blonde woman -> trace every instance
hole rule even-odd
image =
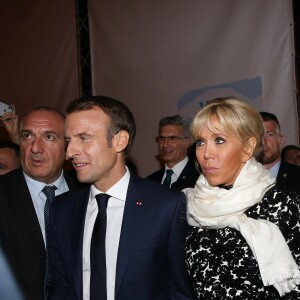
[[[269,172],[255,159],[261,152],[264,131],[262,121],[258,112],[248,104],[236,99],[225,98],[213,101],[197,113],[191,127],[192,134],[196,141],[196,156],[203,173],[199,178],[194,188],[185,190],[188,202],[188,210],[187,215],[190,228],[186,243],[186,261],[196,299],[300,299],[300,273],[298,267],[300,263],[300,195],[279,191],[274,186],[274,181]]]

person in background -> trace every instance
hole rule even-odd
[[[164,164],[164,167],[146,177],[160,183],[169,188],[177,190],[181,190],[188,187],[193,187],[199,175],[199,171],[195,167],[195,161],[188,158],[187,154],[191,144],[191,140],[189,130],[189,124],[181,117],[177,115],[162,118],[159,123],[159,128],[158,135],[155,139],[158,145],[159,157]],[[191,152],[191,157],[193,156]]]
[[[5,113],[0,119],[2,122],[12,142],[16,143],[14,144],[19,144],[19,119],[18,115],[15,114],[15,109],[14,107],[13,112]]]
[[[3,175],[15,169],[20,168],[20,152],[19,145],[16,144],[10,141],[0,141],[0,175]]]
[[[8,262],[10,268],[25,299],[32,300],[47,299],[47,288],[49,276],[47,260],[45,223],[47,219],[46,205],[51,200],[47,192],[50,188],[53,192],[53,196],[60,194],[77,187],[77,182],[70,178],[61,170],[65,159],[64,117],[61,113],[50,107],[39,107],[25,115],[20,124],[20,129],[18,133],[19,139],[22,168],[14,170],[0,177],[0,244]]]
[[[295,145],[288,145],[282,148],[281,159],[286,162],[293,165],[300,166],[300,147]]]
[[[186,243],[186,263],[193,285],[196,299],[300,299],[300,274],[299,270],[300,260],[300,221],[300,196],[293,192],[282,191],[274,185],[275,180],[267,169],[255,159],[261,154],[264,133],[262,121],[259,113],[250,105],[236,99],[225,99],[211,102],[197,113],[191,125],[191,131],[196,143],[196,155],[202,172],[194,188],[184,190],[187,197],[187,217],[190,228]]]
[[[184,244],[187,226],[185,215],[185,201],[184,194],[164,188],[151,180],[143,179],[130,172],[124,163],[135,138],[135,122],[131,111],[121,102],[108,97],[92,96],[74,100],[67,107],[66,125],[67,159],[72,159],[79,181],[92,184],[90,188],[77,192],[69,192],[59,196],[55,199],[50,211],[49,254],[53,283],[50,299],[64,299],[151,300],[192,299],[191,287],[184,261]]]
[[[259,161],[264,165],[266,169],[270,171],[273,177],[276,178],[276,184],[280,189],[290,191],[294,191],[300,194],[300,186],[299,182],[300,174],[300,167],[290,164],[286,162],[281,159],[281,151],[284,145],[285,140],[281,133],[281,130],[279,122],[277,118],[274,114],[267,112],[259,112],[263,120],[264,134],[262,152]]]

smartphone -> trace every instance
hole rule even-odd
[[[6,113],[13,112],[13,105],[8,104],[0,101],[0,117],[1,117]]]

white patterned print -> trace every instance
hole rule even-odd
[[[227,227],[222,229],[205,229],[197,227],[190,227],[188,236],[186,242],[186,262],[189,272],[195,293],[195,299],[203,299],[207,300],[214,299],[222,300],[229,299],[242,300],[263,299],[275,300],[278,299],[293,300],[300,299],[300,291],[299,287],[283,297],[280,297],[276,289],[272,286],[263,286],[257,263],[253,255],[251,250],[239,231]],[[273,187],[266,194],[262,201],[245,212],[250,218],[269,220],[278,226],[286,240],[298,266],[300,266],[300,195],[290,192],[282,192]]]

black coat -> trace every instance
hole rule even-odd
[[[280,189],[286,191],[291,191],[296,192],[300,194],[300,167],[295,165],[290,164],[282,160],[280,166],[276,180],[276,186]]]
[[[18,169],[1,176],[0,177],[0,245],[24,297],[24,299],[33,300],[40,300],[44,298],[44,287],[45,265],[46,252],[42,233],[31,196],[23,174],[22,169]],[[65,174],[65,178],[70,190],[74,190],[78,185],[73,179]]]

